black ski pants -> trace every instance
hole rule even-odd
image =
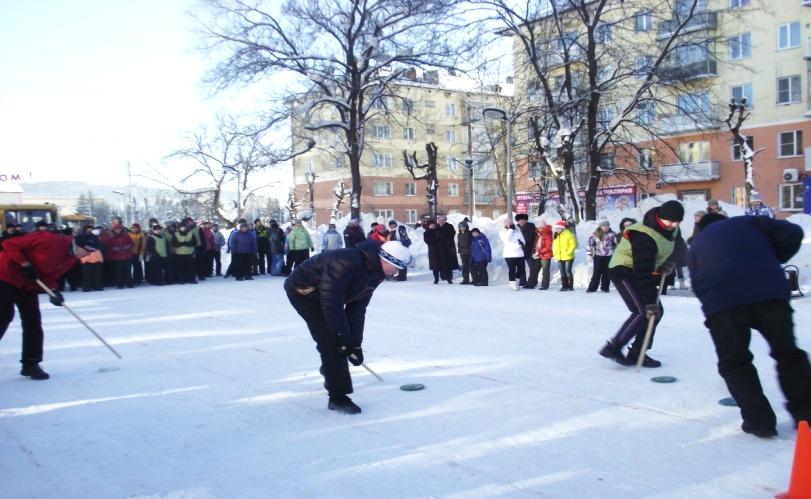
[[[470,282],[471,260],[471,253],[464,254],[460,253],[461,266],[463,282]]]
[[[114,282],[117,288],[133,287],[131,271],[131,262],[130,258],[125,260],[115,260],[111,261],[111,265],[114,277]]]
[[[187,255],[175,255],[175,259],[177,276],[177,282],[182,284],[189,283],[197,283],[196,276],[194,255],[189,254]]]
[[[82,278],[82,289],[86,292],[93,290],[101,291],[104,287],[103,272],[103,265],[100,261],[96,263],[85,263],[81,264]]]
[[[134,255],[131,260],[132,270],[132,282],[136,285],[142,284],[144,281],[144,272],[142,260],[140,255]]]
[[[598,256],[593,256],[593,273],[588,287],[588,291],[596,291],[599,285],[602,291],[608,291],[610,286],[609,263],[612,256]]]
[[[548,289],[550,280],[550,269],[551,259],[534,259],[530,270],[530,274],[526,286],[529,288],[535,288],[538,284],[539,273],[541,276],[541,289]]]
[[[785,299],[756,303],[727,309],[712,315],[705,321],[714,342],[718,358],[718,371],[724,380],[730,393],[740,408],[742,419],[754,425],[772,427],[776,425],[776,416],[763,392],[756,369],[752,363],[753,356],[749,348],[752,328],[760,332],[769,345],[771,357],[775,360],[779,384],[787,400],[786,407],[796,421],[811,420],[811,370],[807,354],[796,345],[792,316],[793,310]]]
[[[38,295],[36,291],[21,290],[4,281],[0,281],[0,338],[1,340],[14,316],[14,306],[19,310],[22,327],[22,347],[21,364],[34,364],[42,362],[43,356],[44,333],[42,329]]]
[[[508,279],[510,282],[518,280],[520,285],[521,282],[526,282],[525,272],[524,257],[511,257],[505,259],[508,269]]]
[[[630,275],[625,273],[612,273],[611,275],[614,285],[631,313],[615,335],[610,341],[620,349],[633,339],[631,351],[640,352],[648,323],[645,307],[638,290]],[[655,322],[648,347],[648,349],[652,348],[656,328],[663,314],[663,306],[659,302],[660,313]]]
[[[475,284],[488,285],[488,275],[487,268],[488,262],[484,261],[479,262],[472,262],[472,282]]]
[[[339,353],[340,344],[337,335],[331,329],[325,318],[319,301],[315,299],[311,299],[294,291],[287,290],[287,295],[290,302],[297,312],[305,321],[312,337],[316,344],[316,348],[320,355],[322,369],[325,379],[325,386],[330,396],[339,396],[353,393],[353,386],[347,357]]]

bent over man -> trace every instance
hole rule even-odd
[[[359,367],[364,361],[362,346],[366,310],[375,289],[387,277],[393,277],[401,269],[406,268],[411,258],[409,250],[399,242],[391,241],[381,244],[375,241],[363,241],[355,247],[323,252],[302,262],[285,281],[285,289],[289,300],[298,313],[306,322],[321,359],[320,373],[325,377],[325,387],[329,394],[328,409],[348,414],[360,413],[361,409],[346,395],[353,393],[352,382],[347,362]]]

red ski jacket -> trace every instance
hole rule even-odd
[[[104,250],[104,258],[108,261],[113,261],[130,260],[132,256],[133,243],[128,233],[125,229],[121,228],[118,234],[112,229],[102,235],[101,240]]]
[[[66,235],[56,234],[46,231],[35,231],[24,236],[8,239],[3,244],[3,250],[0,254],[0,280],[4,281],[21,290],[42,291],[36,282],[26,278],[22,272],[22,264],[28,262],[33,265],[40,275],[39,279],[47,286],[52,289],[57,288],[57,280],[77,262],[77,258],[71,254],[72,244],[72,238]]]

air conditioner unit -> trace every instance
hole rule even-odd
[[[799,179],[799,169],[783,169],[783,180],[787,182],[797,182]]]

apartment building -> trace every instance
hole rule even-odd
[[[750,145],[757,153],[755,157],[754,182],[764,201],[781,217],[809,210],[803,203],[803,183],[811,164],[811,8],[809,0],[784,0],[778,3],[761,0],[700,0],[678,47],[660,68],[657,78],[669,83],[660,87],[652,98],[641,102],[636,113],[638,123],[655,124],[657,139],[640,132],[637,147],[607,151],[605,170],[623,168],[638,175],[606,175],[602,180],[603,187],[612,188],[625,184],[633,188],[636,198],[673,192],[681,199],[717,199],[743,206],[745,202],[745,172],[741,151],[732,145],[732,136],[726,124],[730,99],[746,99],[750,113],[741,130]],[[671,37],[681,15],[690,8],[693,0],[677,0],[669,4],[651,0],[638,0],[626,4],[621,16],[606,19],[604,30],[599,33],[606,50],[600,53],[600,63],[608,72],[620,62],[611,60],[611,43],[633,43],[642,47],[666,43]],[[516,107],[532,105],[536,85],[530,73],[516,69]],[[607,95],[600,113],[609,123],[617,110],[611,104],[621,103],[624,97],[619,87],[613,95]],[[635,61],[642,75],[652,56],[640,55]],[[529,183],[518,176],[519,190],[528,188]],[[576,36],[577,27],[571,23],[573,33],[567,36]],[[662,10],[667,4],[673,11]],[[516,47],[516,61],[521,57]]]
[[[426,196],[426,181],[414,179],[405,166],[403,151],[416,154],[421,163],[427,162],[426,143],[433,142],[437,145],[438,213],[472,213],[469,192],[474,192],[475,215],[492,217],[504,212],[505,201],[499,190],[497,175],[504,167],[498,168],[495,162],[504,160],[503,156],[493,152],[493,145],[482,118],[482,109],[486,107],[508,108],[513,84],[479,85],[466,78],[410,69],[392,88],[391,96],[374,102],[376,113],[366,126],[364,151],[361,159],[362,191],[361,211],[389,220],[394,218],[402,223],[414,224],[428,212]],[[341,134],[330,132],[315,132],[316,147],[293,161],[296,199],[306,205],[309,201],[307,177],[314,175],[314,200],[316,224],[329,222],[335,197],[333,192],[341,179],[350,190],[352,183]],[[338,209],[338,217],[349,215],[349,195]],[[293,126],[299,129],[305,125],[294,120]]]

